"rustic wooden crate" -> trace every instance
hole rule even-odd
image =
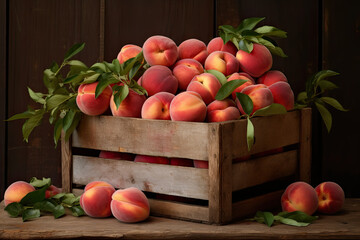
[[[233,195],[238,191],[267,183],[290,176],[297,180],[310,181],[311,153],[311,109],[307,109],[288,112],[287,114],[252,118],[255,129],[255,142],[250,154],[255,154],[282,147],[287,151],[234,163],[232,160],[249,154],[246,142],[246,120],[240,120],[217,123],[204,123],[152,120],[106,116],[98,116],[94,117],[84,116],[69,142],[62,141],[62,183],[65,191],[72,191],[73,184],[84,185],[91,181],[98,180],[107,181],[117,188],[136,187],[148,193],[156,193],[206,201],[205,205],[155,199],[150,199],[151,214],[175,218],[218,224],[228,223],[235,219],[254,214],[256,210],[279,206],[282,189],[258,195],[254,189],[249,198],[238,201],[233,200]],[[203,169],[157,164],[141,163],[72,154],[74,148],[81,148],[124,152],[147,155],[195,159],[209,162],[209,169]]]

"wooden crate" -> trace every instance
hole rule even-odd
[[[278,184],[275,180],[291,176],[295,179],[310,182],[311,152],[311,109],[302,109],[285,114],[266,117],[258,117],[252,119],[255,129],[255,142],[250,154],[255,154],[282,147],[286,151],[235,163],[232,160],[249,154],[246,142],[246,120],[240,120],[217,123],[204,123],[152,120],[108,116],[84,117],[81,121],[79,126],[72,136],[72,140],[66,143],[62,139],[62,183],[65,191],[72,191],[73,184],[85,185],[91,181],[98,180],[107,181],[117,188],[136,187],[148,193],[164,194],[199,200],[200,204],[195,201],[188,203],[150,199],[151,214],[181,219],[197,221],[215,224],[225,224],[235,219],[254,214],[256,210],[273,208],[280,205],[280,198],[283,188],[259,195],[256,187],[266,184]],[[147,155],[195,159],[209,162],[209,169],[203,169],[157,164],[141,163],[72,154],[73,150],[80,148],[124,152]],[[248,198],[238,201],[233,197],[245,189],[251,189],[247,192]]]

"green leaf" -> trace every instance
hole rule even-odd
[[[83,71],[87,70],[89,68],[84,63],[78,60],[72,60],[68,62],[69,65],[73,67],[75,67],[82,70]]]
[[[346,109],[344,109],[342,105],[335,99],[331,97],[322,97],[319,99],[326,103],[338,110],[343,111],[349,111]]]
[[[103,63],[97,63],[93,64],[90,68],[92,70],[101,70],[102,72],[106,72],[107,70],[106,65]]]
[[[311,216],[305,213],[306,212],[298,211],[288,212],[284,211],[277,214],[277,216],[281,217],[286,218],[292,219],[298,221],[298,222],[311,223],[319,217],[315,216]]]
[[[90,75],[85,77],[82,83],[83,84],[89,84],[94,82],[97,81],[97,80],[101,74],[99,73],[94,72],[94,73]]]
[[[51,110],[56,107],[70,99],[73,96],[58,94],[54,95],[52,95],[52,96],[46,99],[46,104],[47,110]]]
[[[119,83],[119,80],[115,79],[111,74],[103,73],[105,74],[102,74],[98,83],[95,90],[95,98],[96,98],[102,93],[105,88],[111,84]]]
[[[123,71],[119,74],[123,75],[125,75],[129,74],[130,70],[133,68],[136,63],[142,63],[143,61],[143,52],[140,52],[136,57],[132,58],[129,59],[122,64],[123,68]]]
[[[333,76],[339,75],[340,74],[331,70],[323,70],[319,72],[318,72],[314,77],[312,81],[312,85],[315,93],[317,87],[319,83],[320,82],[326,78]]]
[[[32,177],[30,180],[30,185],[31,185],[36,188],[41,188],[45,186],[50,186],[51,184],[51,178],[47,178],[43,177],[41,180],[36,178],[37,177]]]
[[[112,62],[112,65],[113,63],[115,73],[119,74],[120,72],[120,68],[121,70],[120,64],[118,59],[114,59]]]
[[[278,56],[283,57],[287,57],[287,56],[280,47],[276,46],[270,41],[266,39],[262,38],[259,38],[259,43],[263,45],[268,48],[271,53]]]
[[[248,150],[250,151],[254,143],[254,127],[251,121],[249,116],[247,116],[247,140]]]
[[[85,213],[83,209],[82,210],[81,206],[73,206],[70,208],[72,212],[72,215],[77,217],[85,215]]]
[[[65,141],[68,141],[71,135],[78,125],[82,117],[82,113],[80,112],[76,112],[76,113],[70,126],[65,132]]]
[[[113,72],[115,72],[115,66],[111,63],[109,63],[105,61],[103,62],[106,67],[107,71],[106,72],[108,71]]]
[[[262,35],[257,32],[252,30],[245,30],[241,32],[241,35],[244,37],[251,36],[255,37],[259,37]]]
[[[244,111],[247,115],[250,115],[252,113],[253,109],[253,103],[250,97],[247,95],[243,93],[238,93],[237,91],[236,96],[240,103]]]
[[[51,64],[50,69],[53,73],[54,73],[58,71],[59,70],[59,66],[55,61]]]
[[[328,132],[330,132],[332,124],[332,118],[331,114],[322,103],[316,102],[315,103],[315,104],[321,116],[326,127]]]
[[[63,197],[62,202],[63,203],[67,205],[72,206],[74,203],[79,201],[79,197],[76,197],[74,194],[70,193],[71,194],[67,194]]]
[[[279,218],[279,221],[284,224],[294,226],[301,227],[308,226],[310,223],[299,222],[293,219],[287,218],[281,218],[283,217]]]
[[[38,202],[45,200],[45,192],[49,186],[50,185],[46,185],[40,189],[30,192],[21,199],[20,204],[24,205],[25,206],[30,206]]]
[[[64,59],[64,61],[67,61],[68,60],[78,53],[82,51],[85,46],[85,43],[76,43],[78,44],[74,44],[66,53]]]
[[[238,44],[239,45],[239,49],[244,51],[248,53],[251,53],[253,49],[253,43],[245,39],[241,39]]]
[[[74,83],[74,84],[79,83],[83,80],[84,76],[84,73],[79,73],[75,75],[73,75],[67,78],[63,81],[65,84]]]
[[[61,134],[63,126],[63,120],[64,119],[60,118],[56,121],[54,128],[54,139],[55,147],[56,147],[61,136]]]
[[[205,70],[206,73],[209,73],[213,75],[218,79],[222,86],[223,85],[227,83],[227,79],[225,75],[221,72],[213,69],[208,69],[210,70]]]
[[[307,95],[306,91],[302,91],[304,92],[300,92],[297,97],[297,102],[302,102],[306,99],[308,98]]]
[[[26,120],[22,127],[22,131],[23,137],[26,142],[28,142],[28,140],[29,136],[35,127],[39,126],[43,117],[44,113],[45,113],[43,109],[42,109],[35,111],[35,113],[27,120]]]
[[[39,211],[50,212],[50,213],[54,212],[56,206],[54,204],[47,200],[43,200],[45,201],[37,202],[34,204],[34,208],[41,210]]]
[[[268,36],[274,37],[285,38],[287,37],[287,32],[284,31],[272,26],[263,26],[256,29],[255,28],[255,32],[256,32],[263,35]]]
[[[58,205],[54,208],[53,212],[53,216],[54,214],[55,219],[59,218],[64,215],[65,215],[65,209],[62,205]]]
[[[66,194],[67,193],[59,193],[50,198],[55,199],[59,199],[63,198]]]
[[[253,17],[255,18],[250,18],[244,19],[236,29],[239,32],[241,32],[245,30],[251,30],[260,22],[266,18],[262,17],[264,18],[259,18]]]
[[[282,105],[277,103],[272,103],[272,104],[266,107],[259,109],[253,113],[252,117],[257,116],[269,116],[279,114],[286,114],[287,112],[286,108]]]
[[[128,96],[129,92],[129,87],[126,85],[122,85],[124,86],[120,86],[116,89],[118,89],[114,96],[114,101],[117,109],[118,109],[122,101]]]
[[[8,214],[12,217],[17,217],[21,215],[23,211],[23,207],[20,203],[16,202],[13,202],[9,204],[3,209],[8,212]]]
[[[328,91],[331,90],[338,88],[339,87],[332,82],[327,80],[322,79],[324,80],[320,80],[322,81],[318,82],[318,86],[319,86],[322,92]]]
[[[57,77],[56,78],[54,71],[53,73],[51,69],[48,69],[44,70],[43,80],[44,84],[48,90],[49,94],[52,94],[59,86],[59,81]]]
[[[35,111],[31,109],[28,110],[22,113],[16,114],[11,117],[8,119],[6,120],[9,121],[10,121],[22,119],[26,119],[32,117],[35,113]]]
[[[132,80],[134,77],[139,71],[142,67],[144,65],[140,62],[136,62],[130,70],[129,75],[129,80]]]
[[[41,104],[45,104],[45,99],[42,97],[46,96],[46,94],[38,93],[36,93],[28,87],[28,92],[30,97],[36,102]]]
[[[66,132],[71,126],[73,121],[76,114],[76,111],[72,109],[68,111],[63,119],[63,130]]]
[[[25,209],[22,215],[22,219],[25,223],[25,221],[40,217],[40,211],[39,209],[35,209],[31,208],[29,209]]]
[[[273,225],[274,221],[274,217],[272,213],[270,212],[265,212],[259,211],[256,213],[256,217],[258,218],[262,218],[264,223],[269,227],[271,227]]]
[[[217,93],[215,97],[216,100],[223,100],[230,96],[234,90],[249,80],[241,79],[236,79],[234,80],[229,81],[222,85],[222,86]]]

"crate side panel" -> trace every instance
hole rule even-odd
[[[140,154],[157,156],[176,157],[204,160],[208,159],[207,151],[208,137],[208,124],[204,123],[170,121],[152,120],[106,116],[91,117],[85,116],[81,121],[78,128],[73,135],[73,146],[78,147],[102,150],[126,152]]]
[[[116,188],[136,187],[144,191],[164,194],[178,196],[208,200],[208,170],[188,167],[183,167],[159,164],[143,163],[138,163],[130,161],[107,159],[75,155],[73,157],[73,183],[78,184],[85,185],[90,182],[96,180],[107,181]]]
[[[232,170],[233,191],[239,190],[264,183],[284,177],[289,176],[296,174],[298,163],[297,157],[298,153],[296,149],[291,151],[285,152],[264,157],[253,159],[248,160],[234,164]]]

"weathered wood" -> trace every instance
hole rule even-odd
[[[107,116],[99,116],[93,117],[85,116],[82,120],[77,130],[73,136],[73,146],[87,148],[112,151],[117,151],[157,156],[178,157],[206,160],[208,157],[207,151],[208,139],[208,123],[184,122],[142,119]]]
[[[67,141],[65,141],[65,134],[63,131],[61,134],[61,155],[62,181],[62,188],[64,192],[71,192],[72,188],[73,176],[73,159],[71,143],[71,138]]]
[[[171,195],[208,200],[208,173],[207,169],[200,169],[189,167],[182,167],[169,165],[145,163],[119,160],[105,159],[93,157],[78,156],[74,154],[73,159],[73,168],[74,170],[73,183],[85,185],[91,181],[100,180],[108,182],[117,188],[136,187],[144,191],[166,194]]]
[[[306,108],[301,110],[300,119],[300,132],[299,155],[299,179],[306,182],[310,183],[311,177],[311,111],[312,113],[311,108]]]
[[[298,166],[297,151],[293,150],[294,151],[290,151],[249,160],[233,164],[232,171],[233,191],[235,191],[264,183],[284,177],[296,174]]]

